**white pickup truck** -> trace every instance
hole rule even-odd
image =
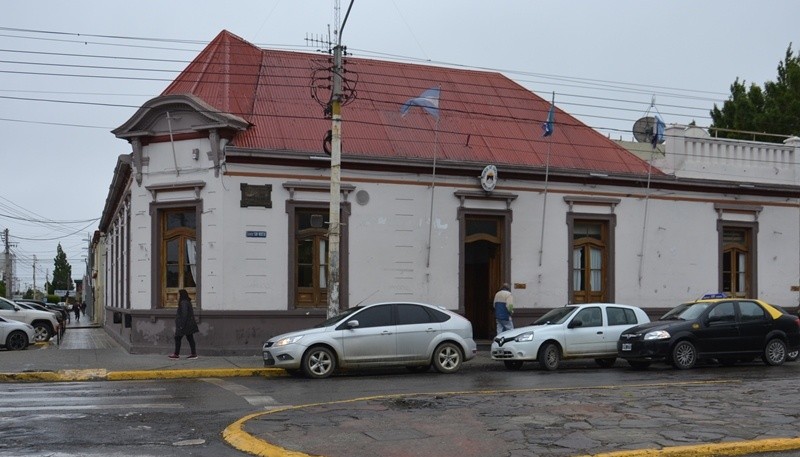
[[[0,297],[0,316],[12,320],[23,322],[29,324],[35,328],[35,338],[36,342],[42,342],[47,341],[59,331],[59,324],[54,314],[44,311],[25,309],[19,306],[13,302],[4,298]]]

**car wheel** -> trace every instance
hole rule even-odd
[[[678,369],[684,370],[692,368],[697,362],[697,353],[696,349],[692,343],[684,340],[679,342],[673,347],[672,354],[672,361],[675,367]]]
[[[541,368],[552,372],[558,368],[560,361],[560,351],[557,345],[553,343],[545,343],[540,350],[537,358]]]
[[[596,358],[595,361],[597,365],[603,368],[608,368],[612,367],[615,363],[616,362],[616,358]]]
[[[53,334],[53,329],[49,323],[40,322],[36,322],[31,325],[34,327],[35,337],[35,342],[45,342],[49,341]]]
[[[334,371],[336,364],[334,353],[326,347],[322,346],[315,346],[306,351],[302,359],[302,370],[305,375],[311,378],[319,379],[329,377]]]
[[[406,368],[409,372],[414,373],[424,373],[429,371],[430,367],[430,365],[425,365],[421,366],[417,365],[418,366],[407,366]]]
[[[523,361],[504,361],[505,368],[508,370],[516,371],[520,370],[523,365]]]
[[[786,361],[789,362],[793,362],[797,360],[800,356],[800,351],[792,351],[787,353],[786,357]]]
[[[647,369],[651,364],[651,362],[647,361],[637,361],[629,360],[628,363],[632,368],[640,370]]]
[[[12,350],[22,350],[27,348],[29,341],[27,334],[24,332],[19,330],[15,330],[10,333],[7,337],[5,345],[7,349]]]
[[[787,358],[786,347],[785,343],[781,340],[777,338],[773,338],[766,344],[762,358],[765,364],[773,366],[777,366],[783,364]]]
[[[450,342],[446,342],[439,345],[434,351],[433,364],[438,372],[448,374],[457,372],[460,368],[463,361],[463,357],[460,348],[455,344]]]

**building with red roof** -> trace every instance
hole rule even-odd
[[[753,254],[735,275],[719,270],[728,249],[722,235],[728,227],[751,249],[766,208],[777,210],[782,221],[792,189],[786,186],[738,187],[724,181],[668,175],[555,106],[553,135],[541,133],[552,104],[499,73],[347,57],[345,62],[342,137],[340,307],[344,309],[367,301],[427,301],[460,312],[472,321],[476,339],[493,337],[492,297],[503,282],[511,284],[520,321],[566,303],[619,301],[657,310],[730,283],[724,276],[750,275],[762,264]],[[318,323],[327,313],[327,224],[330,201],[330,160],[324,142],[332,123],[325,113],[330,97],[331,59],[330,55],[261,49],[223,30],[159,96],[147,102],[113,133],[131,144],[131,153],[119,157],[94,249],[105,254],[93,287],[107,311],[104,326],[131,351],[169,351],[178,289],[190,291],[200,322],[200,352],[243,353],[256,351],[269,336]],[[403,115],[401,106],[431,88],[439,88],[438,117],[416,106]],[[747,278],[748,292],[758,292],[758,281]]]

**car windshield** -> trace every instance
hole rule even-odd
[[[661,317],[660,320],[675,320],[673,319],[692,320],[698,318],[709,305],[709,303],[684,303],[674,308]]]
[[[573,306],[557,308],[550,311],[535,321],[532,325],[545,325],[560,324],[566,321],[569,316],[574,313],[577,308]]]
[[[326,327],[331,326],[344,319],[348,316],[363,308],[357,305],[356,307],[350,308],[341,313],[326,320],[321,323],[314,326],[314,328],[322,328]]]

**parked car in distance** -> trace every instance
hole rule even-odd
[[[625,330],[638,324],[649,322],[647,314],[638,307],[621,304],[599,303],[569,305],[551,310],[530,325],[500,333],[494,338],[491,348],[491,359],[503,362],[508,370],[519,370],[525,362],[538,362],[539,366],[546,370],[557,370],[562,359],[593,358],[600,367],[610,367],[615,363],[617,356],[617,342],[621,333]]]
[[[730,298],[720,294],[712,294],[698,300],[681,304],[668,312],[657,321],[627,329],[620,337],[618,344],[618,355],[635,368],[646,368],[653,362],[665,361],[679,369],[691,369],[698,361],[715,359],[725,366],[741,361],[750,361],[760,356],[766,365],[782,365],[790,352],[800,350],[800,318],[789,314],[777,307],[756,299]]]
[[[35,332],[33,326],[25,323],[0,317],[0,346],[10,350],[22,350],[27,348],[35,340]]]
[[[60,325],[63,326],[63,322],[65,317],[58,311],[50,309],[45,306],[35,302],[31,302],[24,300],[15,300],[15,303],[19,306],[27,309],[31,309],[43,311],[52,313],[56,318]]]
[[[50,312],[22,308],[14,302],[4,298],[0,297],[0,316],[5,318],[22,322],[32,325],[35,330],[35,342],[47,341],[59,331],[60,326],[54,314]]]
[[[398,366],[404,366],[413,371],[426,371],[432,366],[440,373],[456,373],[461,367],[463,362],[471,359],[478,354],[471,323],[460,315],[444,308],[422,303],[393,302],[354,307],[309,329],[283,334],[269,339],[263,346],[264,366],[282,368],[293,375],[300,374],[313,378],[326,378],[338,369]]]
[[[47,310],[56,312],[63,317],[58,320],[62,322],[67,319],[67,312],[66,308],[57,304],[42,301],[38,300],[28,299],[22,299],[20,300],[16,300],[17,303],[24,303],[28,304],[37,305],[37,309],[41,309],[42,306]]]

